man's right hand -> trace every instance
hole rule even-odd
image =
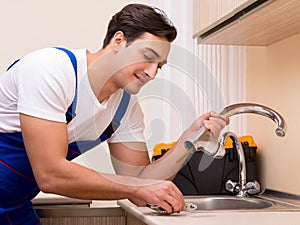
[[[157,205],[165,209],[169,213],[179,212],[186,209],[185,202],[182,194],[175,184],[170,181],[155,181],[153,184],[149,184],[144,186],[140,186],[134,194],[134,197],[130,198],[129,200],[138,206],[144,206],[148,204]]]

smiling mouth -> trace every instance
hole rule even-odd
[[[135,78],[140,81],[140,83],[144,85],[146,83],[147,83],[148,80],[147,77],[141,76],[134,73]]]

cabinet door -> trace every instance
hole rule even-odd
[[[244,8],[257,0],[193,0],[193,7],[194,13],[193,11],[194,19],[193,30],[194,36],[200,32],[207,30],[217,24],[227,19],[233,15],[242,8]]]
[[[125,217],[123,216],[121,217],[67,217],[47,218],[41,218],[41,223],[44,225],[125,225]]]
[[[195,22],[194,33],[194,38],[198,38],[198,43],[205,44],[230,45],[259,46],[266,46],[294,35],[298,34],[300,31],[300,0],[263,0],[259,1],[231,0],[194,0],[194,8],[195,12],[194,17]],[[229,7],[230,5],[235,7]]]
[[[126,215],[126,224],[129,225],[148,225],[144,223],[134,216],[132,214],[128,213]]]

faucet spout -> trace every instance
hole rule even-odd
[[[286,124],[283,117],[279,113],[272,109],[266,106],[261,105],[254,103],[239,103],[237,104],[230,105],[221,110],[220,114],[228,117],[239,114],[246,113],[252,113],[261,115],[271,119],[278,125],[275,131],[276,135],[283,138],[286,134]],[[187,151],[184,156],[187,154],[191,154],[197,151],[202,151],[207,154],[213,157],[218,158],[222,158],[225,154],[225,150],[218,140],[212,135],[210,131],[203,126],[196,134],[195,136],[185,142],[184,144]]]
[[[246,113],[252,113],[261,115],[269,118],[273,120],[277,125],[275,132],[277,136],[284,137],[286,133],[286,124],[283,117],[277,112],[269,107],[253,103],[240,103],[236,104],[230,105],[224,108],[220,114],[224,115],[229,117],[237,114]]]

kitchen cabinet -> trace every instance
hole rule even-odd
[[[130,213],[126,213],[126,225],[148,225],[144,223],[139,219],[135,216]]]
[[[194,0],[194,38],[198,38],[198,43],[205,44],[239,45],[254,46],[266,46],[294,35],[300,32],[300,0],[294,0],[232,0],[228,1],[216,0]]]
[[[35,208],[38,214],[43,225],[126,225],[126,219],[124,210],[119,207],[111,206],[108,207],[104,206],[80,204],[74,204],[62,205],[64,204],[52,205],[35,205]]]
[[[238,11],[242,8],[244,8],[254,2],[255,0],[225,0],[227,1],[221,0],[193,0],[194,18],[194,34],[197,35],[197,33],[203,33],[213,27],[222,22],[231,16],[234,12]]]
[[[62,217],[60,218],[41,218],[41,223],[44,225],[91,225],[125,225],[125,217]]]

